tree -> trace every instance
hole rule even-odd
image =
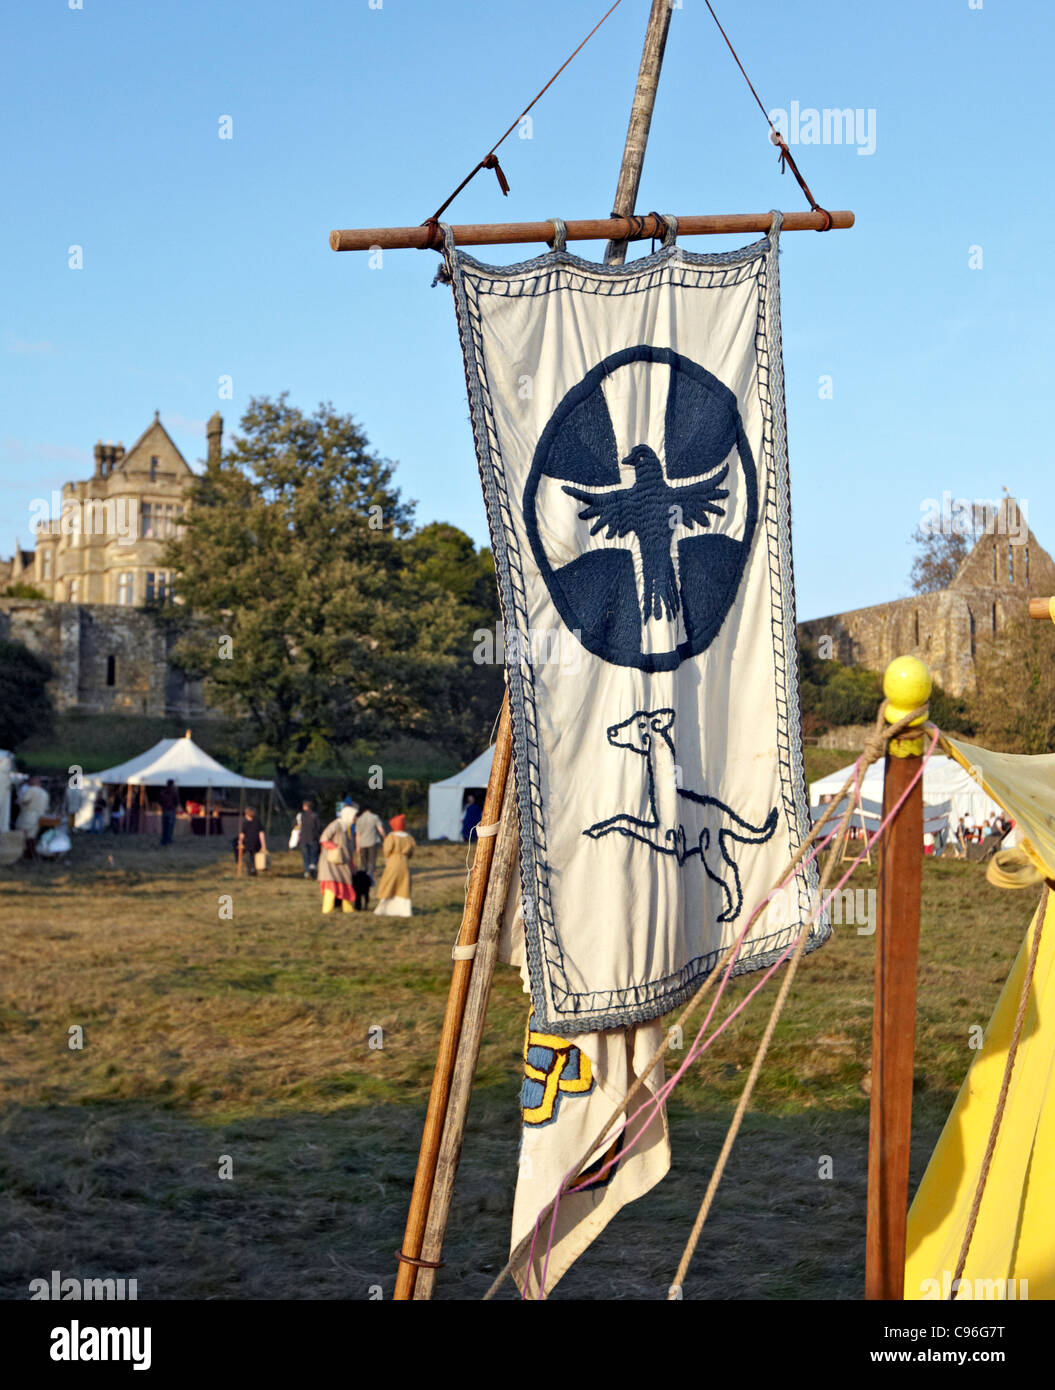
[[[414,503],[404,501],[394,482],[394,465],[373,455],[360,426],[325,403],[307,417],[283,396],[251,400],[233,445],[192,484],[183,532],[170,546],[166,562],[173,568],[179,605],[170,605],[164,618],[182,629],[174,658],[188,674],[205,677],[209,702],[244,721],[253,734],[252,756],[273,761],[283,791],[295,791],[295,776],[308,762],[392,733],[430,731],[436,727],[438,695],[471,674],[471,634],[490,557],[477,556],[470,539],[452,528],[431,527],[411,538]]]
[[[914,593],[928,593],[943,590],[949,586],[972,547],[973,536],[960,530],[945,531],[920,527],[912,535],[911,541],[917,548],[910,572],[910,585]]]
[[[976,659],[977,684],[972,706],[982,742],[999,750],[1029,754],[1055,752],[1055,637],[1049,624],[1032,620],[1023,614],[1010,619],[999,634],[979,649]]]
[[[0,638],[0,747],[11,751],[28,739],[51,732],[54,708],[46,687],[53,674],[49,663],[18,642]]]
[[[18,581],[8,585],[3,592],[3,597],[38,600],[47,600],[47,595],[37,587],[23,581]]]

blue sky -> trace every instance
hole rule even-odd
[[[28,538],[31,500],[90,470],[95,439],[134,442],[157,410],[190,462],[204,456],[204,420],[219,407],[230,433],[251,396],[285,391],[307,411],[324,399],[358,418],[425,520],[445,519],[487,540],[449,292],[429,287],[436,257],[418,252],[387,253],[382,270],[326,244],[331,227],[418,223],[431,213],[605,11],[603,0],[330,0],[186,0],[147,4],[140,0],[37,0],[5,11],[0,59],[5,195],[0,308],[0,556]],[[1050,437],[1053,185],[1048,94],[1055,9],[1044,0],[891,0],[879,7],[836,0],[725,0],[715,6],[768,108],[859,108],[874,125],[874,153],[844,143],[793,147],[819,202],[858,213],[854,231],[787,235],[781,262],[798,612],[804,619],[906,593],[909,539],[927,497],[999,498],[1003,484],[1025,500],[1039,541],[1055,551],[1055,478]],[[763,121],[701,0],[684,0],[674,14],[638,207],[683,213],[803,208],[791,175],[781,178]],[[625,0],[535,109],[532,139],[511,137],[501,151],[510,197],[484,172],[454,203],[453,222],[599,216],[610,210],[649,0]],[[83,270],[68,268],[69,246],[83,246]],[[218,400],[220,377],[233,377],[234,399]],[[520,259],[524,249],[494,248],[494,261]],[[695,238],[693,249],[721,249],[731,241]],[[221,116],[232,118],[233,139],[218,139]],[[981,247],[981,269],[969,268],[970,247]]]

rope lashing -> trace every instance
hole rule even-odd
[[[566,240],[567,236],[566,225],[563,219],[559,218],[553,218],[554,234],[552,240],[548,243],[552,250],[557,253],[563,253],[566,249]]]
[[[675,244],[678,232],[678,218],[672,214],[662,214],[656,211],[652,211],[648,215],[655,218],[664,228],[661,243],[662,248],[666,249]],[[655,237],[652,237],[652,250],[655,251]]]
[[[406,1256],[400,1249],[393,1253],[398,1261],[417,1268],[438,1270],[446,1266],[444,1261],[431,1261],[419,1258]]]
[[[470,960],[474,959],[478,944],[474,942],[467,945],[462,945],[456,944],[452,947],[451,958],[456,961],[463,960]]]

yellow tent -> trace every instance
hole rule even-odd
[[[908,1214],[905,1299],[1055,1298],[1055,1200],[1051,1191],[1055,1169],[1055,894],[1045,893],[1004,987],[981,1049],[971,1066]],[[1020,847],[1038,872],[1028,877],[1055,879],[1055,756],[1031,757],[998,754],[943,737],[945,750],[968,768],[1016,822],[1025,837]],[[993,1127],[1036,932],[1040,939],[1006,1098],[961,1279],[954,1282]]]

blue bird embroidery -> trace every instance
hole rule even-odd
[[[643,587],[642,614],[645,624],[653,617],[675,621],[682,607],[673,557],[675,526],[710,528],[711,517],[726,514],[717,501],[728,497],[728,490],[719,486],[727,476],[728,464],[705,479],[675,488],[666,481],[659,457],[648,445],[638,444],[620,465],[634,470],[636,476],[632,486],[604,492],[565,485],[562,490],[571,497],[588,504],[578,515],[580,520],[593,520],[591,536],[604,529],[606,540],[635,534],[641,558]]]

